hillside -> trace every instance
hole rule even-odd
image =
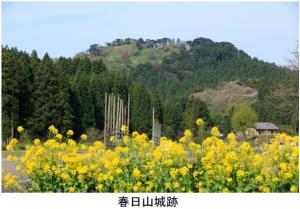
[[[196,94],[216,111],[221,113],[229,103],[247,102],[251,101],[251,105],[255,108],[259,115],[259,119],[265,121],[272,121],[278,124],[292,124],[291,118],[298,117],[298,73],[271,63],[265,62],[249,55],[229,42],[215,42],[206,38],[197,38],[192,41],[185,41],[166,39],[149,40],[137,39],[118,39],[104,46],[92,45],[89,50],[78,54],[77,57],[88,57],[91,59],[102,59],[109,69],[114,70],[127,70],[131,79],[143,85],[152,93],[157,93],[164,102],[175,98]],[[276,104],[270,102],[270,98],[274,98],[274,89],[281,89],[282,94],[276,94],[276,101],[281,103],[281,108],[276,107]],[[222,90],[219,86],[224,82],[229,84]],[[241,86],[231,85],[230,82],[238,81]],[[250,91],[250,99],[245,96],[246,91]],[[285,98],[286,93],[293,96]],[[268,115],[266,113],[265,107],[268,107]],[[292,113],[289,104],[292,104]],[[251,99],[255,94],[255,100]],[[235,92],[233,96],[231,90]]]
[[[118,46],[101,46],[97,47],[97,56],[90,53],[83,52],[79,53],[74,57],[87,57],[93,60],[101,58],[105,64],[109,69],[130,69],[140,64],[144,64],[149,63],[153,65],[157,65],[161,64],[164,59],[174,53],[179,53],[179,49],[178,46],[172,45],[166,46],[159,48],[147,48],[139,49],[134,42],[130,44],[126,44]]]
[[[184,41],[168,39],[167,38],[154,40],[132,39],[117,39],[106,46],[92,45],[87,51],[78,53],[75,57],[87,57],[93,60],[102,59],[109,70],[116,70],[131,69],[130,76],[135,80],[139,81],[145,85],[151,90],[163,90],[168,92],[162,92],[162,97],[167,98],[170,93],[172,94],[175,85],[176,91],[184,89],[187,91],[200,91],[209,88],[216,88],[222,81],[234,81],[238,80],[242,83],[246,83],[251,86],[257,86],[258,82],[266,78],[276,82],[281,80],[282,81],[287,79],[292,81],[292,85],[297,85],[298,74],[290,71],[286,68],[280,67],[272,63],[268,63],[251,57],[242,50],[238,49],[232,44],[228,42],[215,42],[206,38],[198,38],[191,41]]]
[[[258,92],[256,89],[238,84],[237,82],[226,82],[219,86],[218,88],[214,89],[207,89],[203,91],[194,93],[191,96],[198,98],[205,102],[216,111],[221,112],[223,112],[226,107],[232,104],[244,103],[248,103],[253,102],[257,99]]]

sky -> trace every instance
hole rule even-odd
[[[110,42],[117,38],[145,38],[156,39],[165,37],[172,38],[179,38],[183,40],[192,40],[198,37],[210,38],[214,41],[225,41],[233,43],[236,47],[243,50],[251,56],[269,62],[273,62],[279,65],[286,65],[287,61],[298,42],[299,33],[298,2],[252,2],[248,3],[238,2],[231,3],[227,2],[201,2],[175,3],[141,2],[137,3],[97,2],[82,3],[78,2],[48,2],[44,3],[34,2],[3,2],[2,7],[2,45],[6,45],[30,52],[35,49],[41,58],[47,51],[52,58],[61,56],[72,57],[77,53],[88,49],[91,44],[97,43],[105,46],[105,42]]]

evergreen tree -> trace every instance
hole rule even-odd
[[[95,127],[96,124],[95,119],[95,113],[91,92],[89,88],[90,78],[90,76],[87,76],[84,71],[78,70],[75,76],[72,86],[73,97],[72,97],[74,113],[74,123],[75,127],[74,127],[77,131],[78,132],[84,132],[86,128],[93,127]]]
[[[48,126],[53,124],[64,131],[68,128],[72,126],[72,117],[70,103],[70,93],[68,87],[68,83],[64,79],[64,75],[55,68],[53,62],[50,58],[47,53],[46,53],[42,60],[38,69],[35,74],[34,83],[33,99],[34,103],[34,111],[31,119],[29,123],[34,135],[42,136],[45,135]]]
[[[163,111],[163,134],[173,139],[177,139],[183,130],[182,124],[183,116],[185,110],[188,102],[188,98],[184,97],[177,97],[165,103]]]
[[[39,68],[40,60],[37,55],[37,52],[34,50],[33,50],[30,57],[30,70],[31,70],[33,77],[34,75],[38,69]],[[33,78],[32,79],[33,81]]]
[[[103,75],[99,75],[95,73],[92,73],[90,80],[89,87],[90,95],[92,95],[92,101],[94,108],[94,115],[96,127],[100,129],[103,129],[104,125],[104,101],[106,89],[104,85],[105,85],[102,78]]]
[[[155,92],[151,97],[151,107],[155,109],[155,119],[159,121],[161,124],[163,121],[163,110],[162,103],[159,96],[158,92]]]
[[[235,106],[234,105],[230,105],[232,106],[227,107],[224,114],[223,113],[222,127],[223,125],[224,136],[228,136],[226,135],[232,131],[231,120],[233,114],[235,110]]]
[[[91,66],[92,64],[91,69],[91,71],[98,74],[102,72],[108,71],[107,70],[107,69],[105,65],[101,59],[99,60],[92,61]]]
[[[33,69],[30,66],[31,57],[25,52],[21,52],[18,59],[17,63],[21,78],[22,82],[19,83],[20,92],[19,99],[19,119],[20,117],[19,123],[20,125],[27,126],[27,122],[29,118],[32,114],[33,109],[32,100],[33,83],[34,79]]]
[[[21,81],[22,83],[20,73],[18,69],[18,50],[15,48],[9,49],[8,47],[2,48],[2,134],[3,134],[2,138],[4,139],[8,137],[13,137],[15,131],[14,129],[17,125],[19,121],[19,96],[21,90],[19,84]]]
[[[137,130],[141,132],[150,133],[151,126],[152,122],[151,100],[149,95],[144,87],[140,85],[132,85],[130,89],[131,98],[130,115],[130,128],[133,130]]]
[[[198,118],[202,118],[206,123],[208,126],[211,125],[211,120],[207,106],[205,103],[198,99],[196,99],[192,97],[190,99],[183,115],[183,122],[182,120],[183,127],[184,129],[188,128],[194,130],[197,128],[195,122]]]

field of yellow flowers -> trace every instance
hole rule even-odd
[[[186,130],[177,143],[164,137],[160,138],[160,146],[156,147],[153,141],[145,134],[140,134],[135,131],[129,135],[127,127],[122,125],[123,137],[119,140],[114,137],[110,137],[110,142],[114,144],[115,149],[106,149],[102,141],[97,141],[88,146],[83,142],[88,141],[88,135],[82,134],[79,143],[72,139],[74,133],[70,129],[64,137],[54,126],[49,126],[49,138],[43,142],[39,139],[35,139],[33,144],[27,146],[24,156],[20,156],[20,164],[15,168],[30,178],[31,182],[26,191],[33,192],[299,192],[298,136],[292,137],[283,133],[276,135],[270,144],[265,144],[258,149],[254,149],[248,142],[238,142],[233,133],[228,134],[227,138],[223,140],[218,138],[219,134],[218,128],[212,128],[211,135],[204,140],[202,144],[195,143],[192,131]],[[18,192],[21,188],[17,181],[16,176],[9,174],[2,178],[2,182],[5,188]],[[18,140],[12,140],[6,149],[11,151]],[[202,127],[203,121],[197,120],[197,125]]]

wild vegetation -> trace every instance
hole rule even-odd
[[[211,89],[209,88],[203,91],[194,93],[192,95],[193,97],[198,98],[208,104],[208,106],[212,108],[213,111],[222,112],[229,106],[233,104],[238,104],[243,103],[252,104],[256,102],[258,93],[257,90],[250,87],[244,86],[240,84],[237,82],[225,82],[215,89]]]

